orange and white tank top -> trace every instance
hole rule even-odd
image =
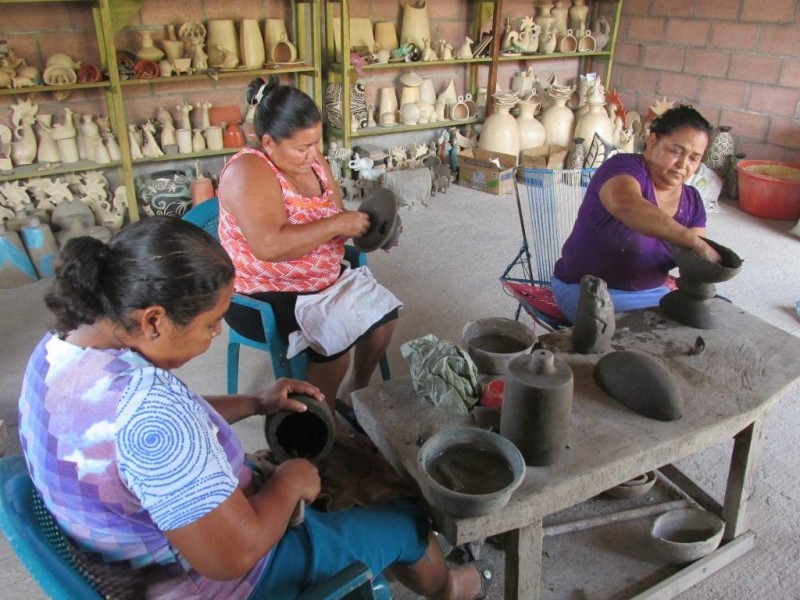
[[[257,259],[253,254],[240,228],[233,217],[220,202],[218,231],[221,244],[232,259],[236,270],[234,287],[237,292],[247,294],[272,291],[287,292],[311,292],[323,290],[333,284],[339,276],[341,262],[344,256],[344,238],[340,237],[324,242],[302,257],[290,261],[270,262]],[[272,170],[279,182],[288,223],[293,224],[304,224],[333,216],[343,211],[332,199],[332,192],[324,170],[318,162],[313,163],[312,167],[323,188],[322,196],[305,197],[294,191],[282,173],[261,150],[250,148],[245,148],[232,157],[220,175],[220,185],[229,164],[246,154],[254,154],[263,160]]]

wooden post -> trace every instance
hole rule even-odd
[[[727,522],[723,538],[724,541],[732,540],[748,530],[749,517],[748,512],[748,504],[753,494],[757,475],[756,469],[762,446],[764,427],[764,418],[763,416],[735,436],[734,443],[723,508],[723,519]]]
[[[525,527],[508,532],[507,536],[505,558],[505,599],[510,600],[539,600],[540,596],[543,534],[542,523],[541,519],[537,519],[534,523]]]
[[[0,457],[4,457],[7,448],[8,438],[8,428],[4,421],[0,419]]]

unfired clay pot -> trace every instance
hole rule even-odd
[[[491,151],[518,156],[520,151],[520,133],[519,126],[515,118],[509,114],[510,107],[496,106],[495,112],[487,118],[484,123],[479,142],[479,148]]]

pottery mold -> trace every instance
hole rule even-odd
[[[331,452],[335,438],[335,423],[330,409],[325,402],[320,402],[309,396],[293,392],[289,397],[306,405],[306,410],[302,412],[285,409],[268,416],[265,422],[265,437],[274,459],[278,464],[294,458],[304,458],[318,466]]]
[[[667,512],[661,515],[653,522],[650,533],[653,546],[662,557],[671,563],[678,564],[683,564],[697,560],[713,552],[720,544],[724,530],[724,521],[713,513],[697,508],[685,508]]]

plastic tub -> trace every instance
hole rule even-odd
[[[800,170],[800,165],[783,162],[764,160],[744,160],[737,163],[739,190],[739,201],[741,209],[747,213],[759,217],[778,220],[795,220],[800,219],[800,181],[794,181],[778,178],[763,174],[745,171],[748,166],[761,165],[782,166]]]

